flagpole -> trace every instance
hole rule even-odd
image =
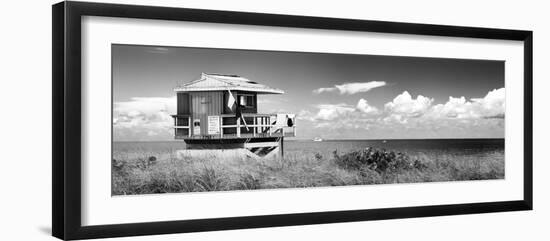
[[[239,118],[236,120],[242,119],[243,122],[247,131],[249,131],[249,129],[244,117],[243,117],[240,109],[240,105],[239,105],[229,89],[230,88],[227,88],[228,94],[229,92],[228,102],[227,104],[229,108],[233,111],[233,105],[237,106],[236,107],[236,109],[235,113],[237,118]]]
[[[245,120],[244,116],[241,115],[241,118],[245,127],[248,132],[249,130],[249,129]]]

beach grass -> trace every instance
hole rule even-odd
[[[246,157],[238,158],[199,159],[191,158],[178,159],[172,150],[155,152],[137,151],[131,153],[115,151],[112,162],[112,195],[123,195],[144,194],[244,190],[283,188],[296,188],[380,184],[458,181],[500,179],[504,179],[504,155],[489,155],[483,158],[474,158],[470,156],[446,154],[418,154],[410,155],[378,149],[368,148],[344,153],[336,151],[290,153],[283,159],[272,159],[260,160]]]

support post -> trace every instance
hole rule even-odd
[[[221,115],[219,119],[220,121],[220,126],[219,124],[220,128],[220,138],[223,138],[223,118]]]
[[[279,146],[280,158],[281,160],[284,159],[284,137],[281,137],[279,142]]]
[[[191,116],[189,116],[188,119],[188,125],[187,123],[188,129],[188,137],[189,137],[193,136],[191,134],[192,129],[191,126]]]
[[[241,118],[237,118],[237,137],[240,137],[241,135],[241,128],[240,126]]]
[[[272,127],[273,127],[271,123],[271,119],[272,118],[268,117],[268,129],[269,131],[268,132],[270,137],[272,134]]]

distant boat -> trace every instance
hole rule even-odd
[[[381,142],[385,143],[388,141],[384,140]]]
[[[324,141],[323,140],[323,139],[319,137],[315,137],[313,140],[313,141],[318,142]]]

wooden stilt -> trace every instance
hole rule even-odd
[[[279,141],[279,146],[280,158],[283,159],[284,159],[284,140],[283,142],[284,137],[281,137]]]

